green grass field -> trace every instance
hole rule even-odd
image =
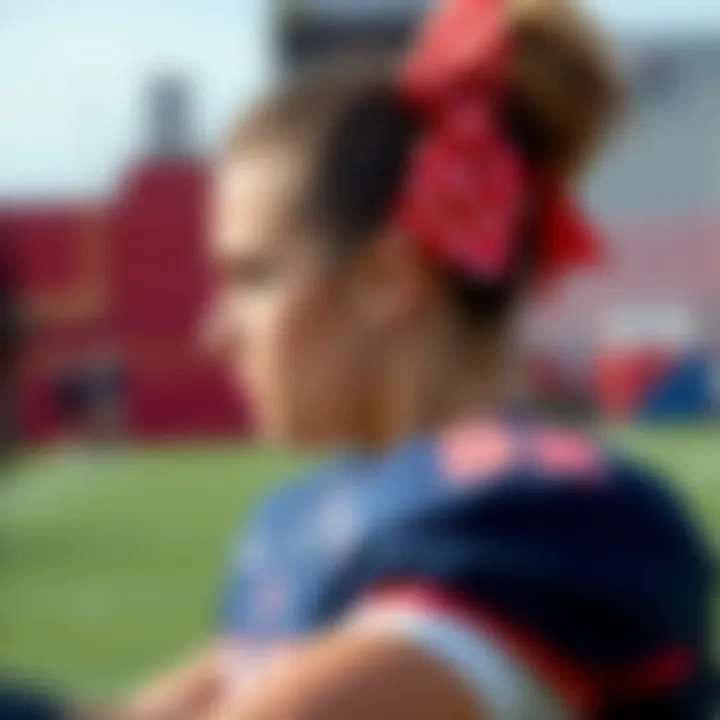
[[[229,540],[254,499],[270,485],[290,475],[300,461],[259,449],[206,446],[166,449],[139,449],[116,457],[90,458],[39,455],[22,462],[17,476],[0,483],[0,667],[44,678],[73,694],[92,699],[119,692],[200,644],[212,626],[220,580]],[[720,426],[691,429],[620,430],[610,433],[622,444],[675,476],[715,541],[720,546]]]

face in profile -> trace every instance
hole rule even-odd
[[[261,144],[224,161],[217,172],[213,200],[211,251],[216,271],[215,302],[210,322],[211,338],[229,367],[236,387],[249,402],[259,431],[266,436],[308,445],[337,441],[350,433],[356,395],[362,390],[364,353],[369,337],[362,332],[359,313],[364,306],[352,272],[334,269],[323,244],[292,212],[303,183],[303,159],[292,148]]]

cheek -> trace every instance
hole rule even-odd
[[[266,395],[271,384],[277,384],[282,377],[280,366],[285,355],[292,350],[297,323],[292,304],[284,294],[274,294],[270,293],[245,300],[243,304],[243,316],[244,336],[240,355],[241,363],[241,371],[247,382]]]
[[[271,323],[272,331],[264,340],[262,352],[258,351],[257,363],[263,363],[264,369],[260,369],[266,389],[264,410],[272,425],[281,425],[285,433],[298,437],[324,438],[343,425],[349,410],[348,394],[352,386],[352,368],[347,323],[341,322],[342,314],[336,299],[332,303],[316,291],[300,293],[294,297],[293,301],[275,309]]]
[[[319,389],[323,379],[336,373],[339,363],[339,330],[332,307],[314,293],[302,293],[278,315],[274,340],[278,371],[282,373],[282,384],[296,397],[304,390],[310,394]]]
[[[243,335],[237,356],[239,377],[263,413],[269,410],[277,411],[290,392],[293,379],[299,375],[306,364],[306,357],[313,346],[312,332],[314,328],[311,319],[317,312],[317,307],[309,294],[285,287],[244,298],[241,302]]]

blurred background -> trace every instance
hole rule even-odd
[[[93,0],[0,0],[0,246],[3,275],[13,294],[24,346],[18,378],[2,392],[7,437],[20,452],[0,479],[0,669],[41,675],[86,698],[122,690],[200,641],[210,631],[228,538],[254,497],[305,461],[253,445],[243,407],[196,342],[208,281],[204,257],[204,215],[210,153],[233,115],[284,72],[354,46],[390,48],[400,46],[425,4],[420,0]],[[527,319],[528,375],[541,402],[560,414],[592,423],[676,477],[715,539],[720,542],[720,89],[720,6],[712,0],[587,0],[610,36],[633,101],[626,121],[582,189],[607,243],[606,263],[538,303]]]

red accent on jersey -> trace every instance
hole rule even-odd
[[[490,481],[509,468],[516,457],[515,441],[512,434],[499,423],[485,422],[470,422],[451,429],[441,436],[439,443],[439,459],[442,473],[452,484],[464,486]]]
[[[671,646],[656,655],[626,667],[586,667],[565,656],[546,641],[523,628],[517,623],[448,590],[423,584],[409,583],[379,588],[368,596],[362,605],[364,609],[375,607],[406,607],[424,610],[461,621],[496,639],[507,652],[537,674],[538,678],[546,683],[581,717],[591,717],[605,703],[628,699],[648,697],[669,691],[685,682],[694,670],[694,657],[689,647]]]
[[[580,478],[589,483],[600,482],[601,455],[599,449],[593,442],[581,435],[562,430],[543,430],[538,431],[534,444],[535,448],[535,453],[534,457],[541,470],[560,478],[572,475],[574,479]]]

